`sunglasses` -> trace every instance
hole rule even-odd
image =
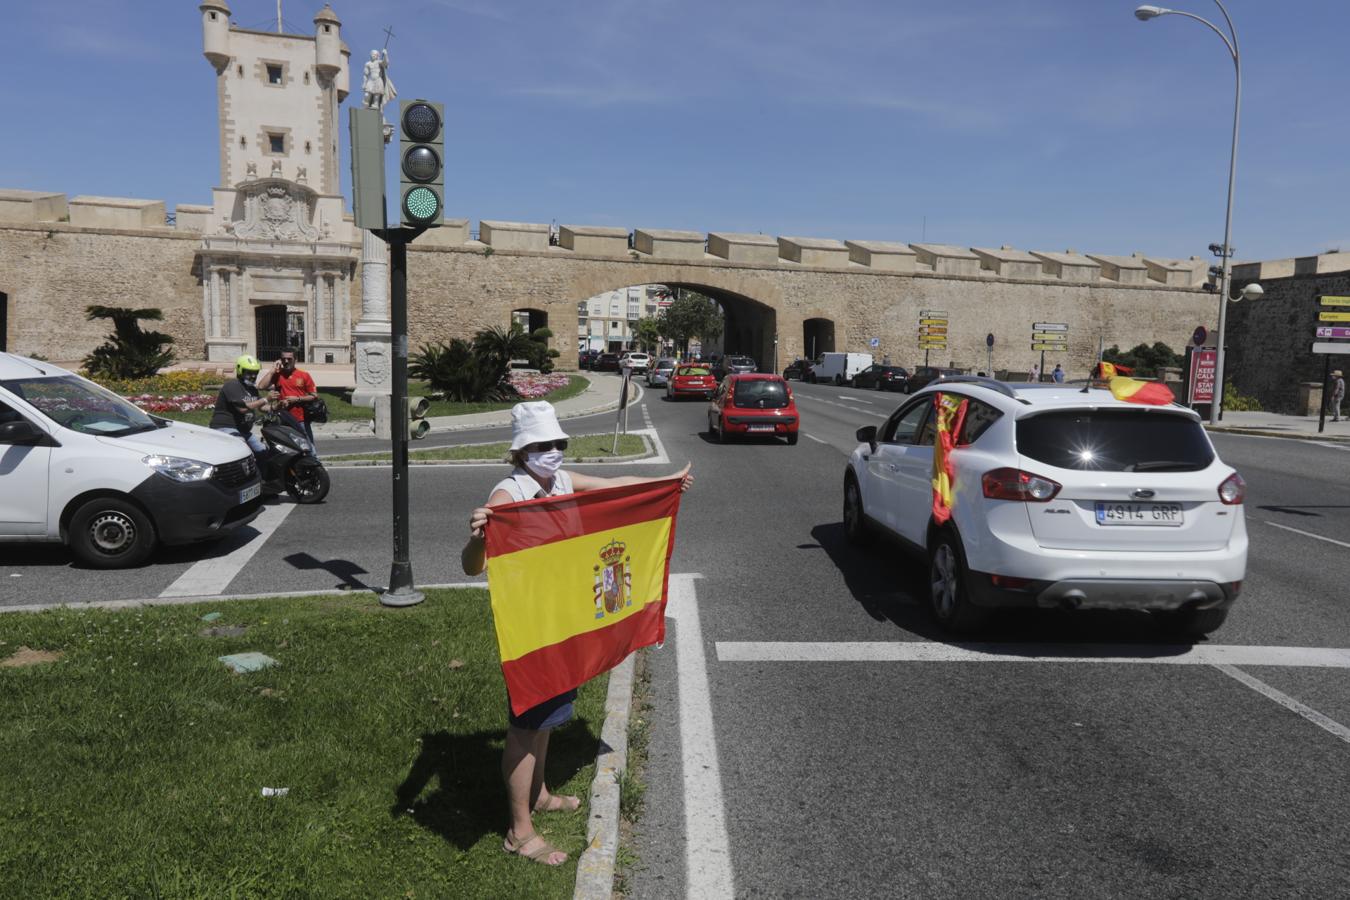
[[[566,450],[568,446],[568,439],[560,439],[553,441],[532,443],[526,448],[527,452],[543,452],[555,449],[561,451]]]
[[[294,357],[281,357],[280,362],[284,365],[294,365],[296,361]]]

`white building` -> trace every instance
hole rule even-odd
[[[578,303],[578,350],[595,350],[603,352],[618,352],[632,348],[634,328],[640,318],[655,318],[662,307],[669,305],[673,292],[665,285],[650,284],[634,286],[607,292]]]

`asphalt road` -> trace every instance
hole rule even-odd
[[[672,619],[665,648],[651,652],[651,734],[645,812],[632,847],[640,862],[627,881],[628,896],[988,896],[1251,897],[1340,895],[1349,878],[1349,743],[1306,715],[1350,725],[1350,670],[1342,668],[1124,664],[1118,658],[1177,655],[1143,615],[1036,613],[1004,618],[984,637],[1040,659],[1028,662],[799,661],[731,658],[736,642],[863,642],[933,647],[944,642],[921,605],[923,567],[883,547],[861,552],[845,545],[840,520],[842,470],[857,426],[881,422],[900,396],[796,384],[805,435],[795,448],[776,442],[717,444],[705,438],[704,403],[669,403],[650,392],[634,416],[649,415],[672,463],[640,469],[658,475],[692,460],[697,483],[683,501],[672,571],[673,591],[697,599]],[[96,574],[74,568],[62,548],[0,546],[0,605],[157,596],[205,585],[220,593],[259,593],[384,584],[389,569],[388,468],[334,469],[331,499],[318,507],[271,506],[261,532],[222,547],[173,549],[136,571]],[[1248,480],[1249,570],[1243,596],[1210,645],[1349,648],[1350,451],[1292,440],[1218,436],[1219,453]],[[485,497],[504,466],[418,468],[413,471],[411,556],[418,584],[463,582],[456,562],[469,509]],[[612,428],[607,416],[566,423],[573,434]],[[1305,706],[1301,716],[1240,676]],[[450,437],[460,443],[500,438],[500,429]]]

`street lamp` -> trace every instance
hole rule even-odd
[[[1210,424],[1217,424],[1222,405],[1224,362],[1224,346],[1227,300],[1230,295],[1232,250],[1231,241],[1231,229],[1241,96],[1241,72],[1238,39],[1231,18],[1221,0],[1213,0],[1221,11],[1228,28],[1227,34],[1206,19],[1188,12],[1147,5],[1138,6],[1133,14],[1142,22],[1166,15],[1177,15],[1200,22],[1220,37],[1231,55],[1235,69],[1235,96],[1225,224],[1223,243],[1215,252],[1222,257],[1220,293],[1221,301],[1217,332],[1216,376],[1214,398],[1210,413]]]

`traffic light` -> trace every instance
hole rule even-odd
[[[439,227],[444,211],[443,104],[419,99],[400,102],[400,206],[402,224],[413,227]]]
[[[386,227],[385,210],[385,186],[383,120],[379,110],[364,108],[351,108],[349,112],[353,195],[352,208],[356,226],[361,229],[382,229]]]
[[[424,438],[430,430],[430,425],[425,419],[430,407],[430,401],[425,397],[406,397],[405,402],[405,408],[402,426],[404,430],[404,440],[414,440]]]

